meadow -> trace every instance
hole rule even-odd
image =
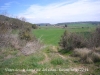
[[[51,26],[40,26],[39,29],[33,29],[32,32],[38,39],[42,40],[42,43],[47,46],[45,48],[32,54],[27,56],[23,55],[20,51],[10,47],[7,49],[5,48],[1,49],[0,58],[0,75],[91,75],[89,74],[99,75],[100,73],[99,71],[100,69],[99,67],[98,69],[99,63],[93,64],[83,64],[78,61],[80,59],[78,58],[73,57],[69,54],[72,54],[72,52],[65,53],[59,52],[59,50],[58,43],[60,39],[63,34],[64,31],[66,30],[71,33],[79,33],[83,35],[88,36],[90,32],[94,31],[96,27],[97,26],[91,25],[79,25],[75,24],[77,25],[68,25],[68,27],[66,28]],[[14,31],[11,33],[16,34],[17,34],[17,31]]]
[[[59,41],[65,30],[66,30],[71,33],[78,33],[84,36],[85,34],[85,36],[89,35],[89,33],[95,30],[96,26],[95,25],[87,24],[83,24],[79,25],[81,24],[77,24],[71,25],[69,24],[67,28],[52,26],[40,26],[40,28],[38,29],[33,30],[33,33],[36,37],[41,39],[43,43],[49,45],[47,44],[51,45],[49,44],[54,45],[56,45],[57,46]]]

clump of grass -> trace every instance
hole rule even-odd
[[[100,54],[94,51],[89,52],[88,54],[93,61],[96,62],[100,61]]]
[[[73,55],[79,57],[81,62],[88,63],[92,63],[99,62],[100,60],[100,54],[97,52],[84,48],[85,49],[75,49]]]
[[[80,49],[76,48],[73,52],[73,56],[78,57],[83,57],[87,55],[91,50],[90,50],[86,48],[78,48]]]
[[[51,64],[56,65],[62,65],[64,61],[62,58],[55,58],[51,60]]]

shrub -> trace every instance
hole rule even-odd
[[[19,36],[20,34],[20,39],[23,39],[29,41],[27,40],[31,40],[31,36],[30,36],[29,32],[25,31],[21,32],[20,32]]]
[[[61,38],[60,43],[59,41],[59,45],[60,45],[62,49],[69,50],[73,50],[75,48],[82,48],[86,46],[85,39],[83,38],[78,34],[73,33],[71,34],[67,33],[67,32],[66,30]]]
[[[59,45],[64,49],[68,49],[68,43],[69,35],[66,30],[62,36],[61,37],[61,41],[60,39]]]
[[[95,52],[96,51],[92,51],[90,52],[85,56],[82,58],[81,57],[81,61],[85,62],[86,63],[90,63],[99,62],[100,61],[100,57],[99,53]]]
[[[32,27],[33,29],[37,29],[39,27],[35,24],[33,24]]]
[[[2,21],[4,22],[0,22],[0,47],[6,47],[10,45],[10,34],[11,30],[10,25],[8,22]]]
[[[81,48],[83,49],[79,48],[81,49],[76,48],[73,52],[73,56],[78,57],[83,57],[87,55],[88,52],[89,54],[90,50],[86,48]]]
[[[4,21],[5,22],[0,22],[0,34],[6,34],[10,32],[11,30],[10,24],[9,23]]]
[[[23,40],[29,41],[33,39],[32,38],[31,30],[28,28],[25,29],[19,32],[19,38]]]
[[[100,47],[100,27],[97,27],[95,31],[92,33],[91,32],[91,36],[92,37],[88,38],[88,47],[95,49],[96,47]]]
[[[91,63],[98,62],[100,61],[100,54],[97,52],[90,50],[86,48],[82,49],[75,49],[73,53],[73,55],[79,57],[81,62],[87,63]]]
[[[86,47],[86,41],[83,37],[78,34],[73,33],[73,34],[70,35],[71,41],[72,39],[72,43],[74,47],[75,48],[81,48]]]

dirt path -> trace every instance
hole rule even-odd
[[[54,46],[52,47],[55,52],[57,52],[57,53],[62,59],[66,59],[64,56],[58,53],[56,46]]]
[[[44,64],[44,63],[49,61],[49,58],[47,54],[45,53],[43,53],[45,57],[46,58],[42,61],[38,63],[43,64]]]

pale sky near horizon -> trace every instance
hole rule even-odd
[[[67,22],[84,21],[100,21],[100,0],[0,0],[0,13],[6,11],[11,15],[17,16],[20,17],[25,17],[27,21],[31,22],[32,23],[52,23],[50,24],[58,23]]]

